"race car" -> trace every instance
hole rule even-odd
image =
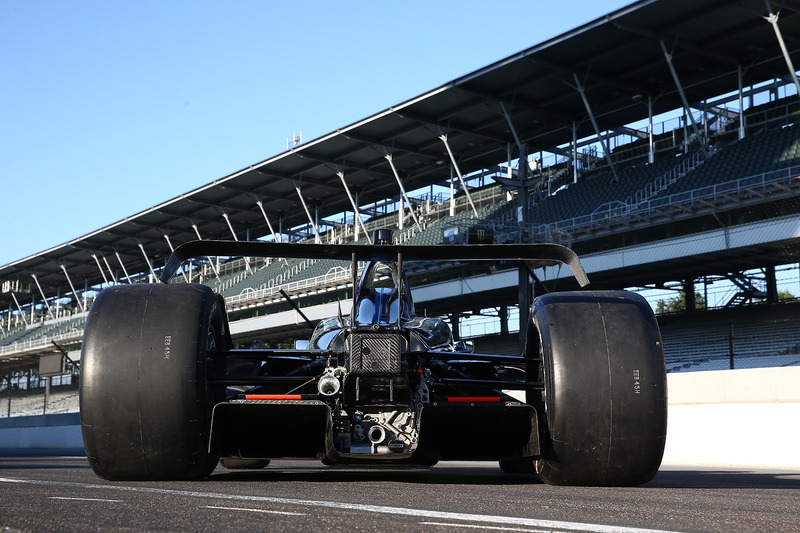
[[[666,435],[666,377],[660,331],[650,306],[641,296],[627,291],[587,290],[588,280],[577,256],[569,249],[555,244],[505,244],[410,246],[392,244],[392,231],[378,230],[371,245],[345,245],[223,241],[192,241],[177,248],[161,273],[162,283],[116,285],[100,291],[90,311],[83,340],[80,394],[82,432],[87,456],[97,476],[112,480],[182,480],[208,477],[221,460],[224,467],[264,467],[274,458],[316,458],[326,464],[431,466],[440,461],[497,461],[504,472],[537,474],[545,483],[565,485],[637,485],[650,481],[660,466]],[[306,345],[290,349],[234,349],[223,297],[206,285],[180,282],[175,275],[188,258],[209,256],[339,259],[350,262],[352,309],[316,323]],[[474,343],[455,339],[445,319],[416,313],[406,266],[411,262],[433,269],[442,262],[536,265],[562,263],[569,267],[582,290],[546,293],[533,300],[523,353],[514,356],[474,352]]]

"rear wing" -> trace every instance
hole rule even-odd
[[[174,250],[160,276],[161,281],[167,283],[175,275],[182,264],[190,258],[210,256],[233,257],[258,257],[348,260],[354,263],[358,260],[396,262],[400,264],[405,260],[494,261],[518,261],[542,264],[557,262],[568,266],[581,287],[588,285],[589,281],[577,255],[569,248],[555,244],[497,244],[475,245],[407,245],[382,244],[368,245],[344,244],[306,244],[251,241],[207,240],[194,240],[181,245]]]

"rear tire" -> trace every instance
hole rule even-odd
[[[536,409],[544,412],[540,425],[543,431],[538,472],[543,482],[559,485],[629,486],[645,483],[654,477],[661,463],[666,436],[666,376],[661,338],[656,320],[648,303],[639,295],[623,291],[599,291],[593,292],[551,293],[536,299],[532,311],[532,329],[528,335],[528,354],[542,352],[542,361],[531,381],[543,380],[544,389]]]
[[[140,284],[111,287],[101,292],[92,306],[84,333],[80,395],[82,432],[88,460],[98,476],[112,480],[177,480],[201,478],[211,474],[218,459],[209,453],[210,412],[215,400],[214,393],[206,387],[207,351],[226,348],[226,322],[221,302],[208,286],[189,284]]]

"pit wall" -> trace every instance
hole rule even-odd
[[[79,413],[40,415],[6,418],[0,419],[0,456],[5,449],[9,451],[40,450],[51,450],[55,453],[75,454],[83,452],[83,442],[82,438]]]
[[[664,457],[664,464],[698,466],[731,466],[761,468],[800,469],[800,367],[774,368],[676,373],[668,374],[668,432]],[[83,447],[78,413],[0,419],[0,451],[49,450],[61,453],[82,453]]]
[[[800,367],[769,368],[675,373],[668,374],[668,432],[663,463],[668,464],[707,466],[732,466],[800,469]]]

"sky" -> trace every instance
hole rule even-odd
[[[453,0],[388,2],[370,1],[160,1],[4,0],[0,5],[0,182],[3,197],[0,224],[0,266],[72,240],[284,151],[289,137],[301,131],[304,142],[315,139],[628,5],[630,1]]]

